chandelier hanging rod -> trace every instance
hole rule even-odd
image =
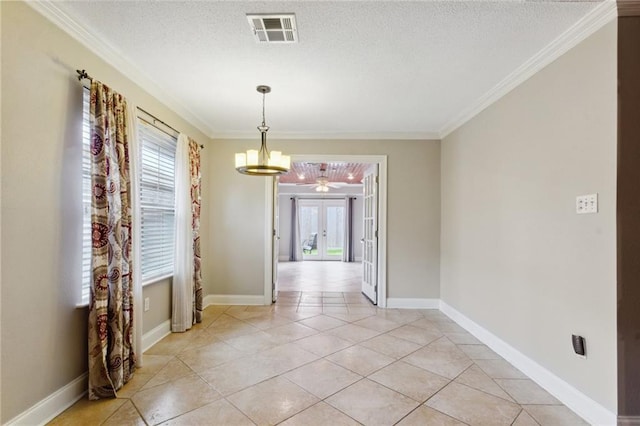
[[[259,150],[248,150],[245,152],[235,154],[235,167],[238,172],[242,174],[257,176],[277,176],[288,172],[290,167],[290,157],[286,155],[282,155],[282,151],[269,151],[267,144],[267,133],[270,127],[266,125],[265,102],[266,94],[271,92],[271,87],[264,85],[260,85],[255,88],[262,96],[262,122],[257,128],[261,134],[261,145]]]

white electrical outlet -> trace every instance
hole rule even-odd
[[[591,194],[579,196],[576,197],[576,214],[583,214],[598,213],[598,195],[596,192],[595,194]]]
[[[149,311],[150,307],[150,301],[149,297],[148,297],[144,299],[144,312]]]

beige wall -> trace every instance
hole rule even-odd
[[[613,22],[583,42],[442,141],[442,199],[441,290],[444,301],[610,410],[616,413],[616,237],[615,232],[616,174],[616,26]],[[575,196],[599,192],[600,211],[597,215],[575,215]],[[573,354],[570,340],[572,332],[586,336],[588,359],[580,359]]]
[[[150,309],[143,313],[143,334],[152,330],[156,327],[171,319],[172,309],[172,279],[169,278],[143,286],[143,300],[148,298]]]
[[[269,140],[270,149],[281,149],[287,154],[388,155],[388,211],[387,220],[388,250],[387,266],[388,298],[439,298],[440,184],[440,141],[320,140]],[[209,278],[206,294],[262,295],[264,291],[264,240],[266,187],[264,178],[241,175],[234,170],[234,153],[259,146],[258,132],[254,140],[214,140],[215,149],[208,152],[211,169],[211,179],[207,198],[209,202],[211,257],[204,270]]]
[[[7,421],[86,372],[86,308],[76,308],[77,290],[80,286],[81,208],[81,135],[82,89],[75,76],[75,69],[84,68],[92,75],[126,96],[131,101],[204,144],[210,140],[156,100],[22,2],[3,2],[1,19],[2,53],[2,250],[2,354],[1,423]],[[166,301],[151,301],[151,308],[166,309]],[[203,232],[208,233],[207,208],[203,212]],[[205,156],[204,162],[206,191],[208,176]],[[203,258],[207,257],[208,244],[203,244]],[[161,300],[167,293],[154,288]]]

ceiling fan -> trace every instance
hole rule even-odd
[[[299,184],[297,185],[305,186],[314,187],[316,192],[328,192],[330,188],[339,188],[347,184],[340,182],[330,182],[328,177],[326,175],[326,164],[322,163],[324,164],[320,164],[320,176],[317,177],[315,183],[307,184]]]

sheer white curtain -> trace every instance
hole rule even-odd
[[[185,134],[180,134],[177,143],[175,162],[175,247],[174,270],[172,287],[173,301],[171,326],[173,332],[183,332],[191,328],[193,321],[194,285],[194,255],[191,196],[191,182],[189,148],[189,139]]]
[[[142,329],[143,295],[142,287],[141,266],[141,232],[140,187],[140,148],[138,139],[137,114],[137,109],[133,104],[128,104],[128,121],[127,125],[128,133],[130,161],[130,177],[132,192],[131,202],[132,212],[132,250],[131,254],[132,262],[134,266],[132,270],[134,310],[137,314],[133,321],[133,345],[134,351],[137,355],[136,364],[139,368],[143,366]]]

